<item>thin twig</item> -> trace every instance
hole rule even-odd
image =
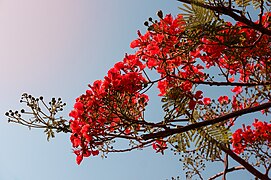
[[[227,172],[232,172],[238,170],[242,170],[246,169],[242,166],[237,166],[235,167],[229,168]],[[213,180],[217,178],[218,177],[222,176],[224,172],[225,171],[218,173],[215,175],[209,178],[208,180]]]
[[[145,134],[140,137],[145,140],[155,138],[163,138],[171,135],[189,131],[191,130],[198,129],[198,128],[206,126],[211,125],[225,121],[231,118],[237,117],[242,115],[251,113],[256,112],[261,110],[266,109],[271,107],[271,102],[269,102],[253,107],[251,107],[236,111],[233,112],[219,117],[214,119],[208,120],[205,121],[192,124],[182,127],[173,129],[169,129],[155,133],[151,134]]]

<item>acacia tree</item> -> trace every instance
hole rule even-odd
[[[79,165],[83,158],[100,154],[104,156],[111,152],[122,152],[145,148],[151,146],[155,151],[163,154],[167,148],[179,154],[188,178],[196,176],[203,180],[203,173],[207,161],[224,163],[224,170],[209,179],[214,179],[222,175],[225,180],[227,173],[241,169],[245,169],[259,179],[270,179],[269,174],[271,166],[271,122],[259,120],[270,116],[271,98],[270,90],[271,86],[271,40],[271,17],[269,1],[259,0],[212,1],[196,0],[178,0],[184,3],[181,14],[175,17],[169,14],[164,16],[161,10],[157,12],[158,20],[149,19],[143,24],[149,28],[144,34],[138,31],[138,38],[130,43],[130,47],[136,50],[134,54],[126,54],[123,60],[117,63],[108,72],[104,79],[95,81],[84,94],[77,98],[73,109],[70,113],[71,120],[66,120],[57,114],[66,105],[59,99],[52,98],[48,106],[42,97],[38,98],[23,93],[21,102],[25,103],[29,110],[11,111],[6,113],[10,122],[14,122],[33,128],[44,128],[48,139],[54,136],[55,132],[71,133],[70,139],[76,155],[76,160]],[[149,121],[144,115],[149,100],[148,91],[156,86],[159,90],[164,118],[159,121]],[[113,144],[120,139],[128,140],[127,148],[119,149]],[[258,118],[250,125],[251,116],[243,116],[255,112]],[[229,168],[229,157],[241,165]],[[208,95],[208,91],[219,91],[219,97]],[[155,72],[157,79],[150,78]],[[31,115],[30,120],[24,115]],[[249,11],[252,5],[255,9]],[[227,23],[224,19],[230,19]]]

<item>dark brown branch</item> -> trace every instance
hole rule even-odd
[[[132,136],[119,134],[106,133],[105,135],[108,136],[112,137],[117,138],[129,139],[138,140],[139,138],[135,136],[136,137]]]
[[[228,172],[232,172],[238,170],[242,170],[246,169],[242,166],[237,166],[235,167],[230,168],[226,171]],[[224,172],[225,171],[218,173],[215,175],[209,178],[208,180],[213,180],[217,178],[218,177],[222,176]]]
[[[228,155],[226,152],[225,156],[224,161],[225,170],[224,168],[223,176],[222,180],[226,180],[226,175],[228,172],[228,164],[229,166],[228,161]]]
[[[220,13],[228,16],[232,18],[237,21],[241,22],[247,25],[253,29],[254,29],[264,34],[271,36],[271,31],[263,26],[262,24],[257,24],[254,22],[248,19],[243,15],[239,15],[234,12],[236,10],[229,7],[222,6],[224,4],[220,4],[222,5],[220,6],[214,6],[199,2],[200,1],[184,0],[176,0],[178,1],[189,4],[194,4],[198,6],[202,7],[206,9],[209,9],[218,13]]]
[[[266,109],[271,107],[271,102],[269,102],[253,107],[247,108],[230,113],[211,120],[208,120],[201,122],[196,123],[181,127],[172,129],[169,129],[155,133],[151,134],[145,134],[141,136],[142,138],[142,139],[146,140],[156,138],[162,138],[167,137],[171,135],[180,133],[196,129],[206,126],[211,125],[225,121],[231,118],[237,117],[242,115],[251,113],[256,112],[261,110]]]
[[[223,145],[220,146],[220,147],[222,151],[224,151],[226,153],[237,162],[241,164],[244,168],[254,175],[262,180],[269,180],[271,179],[267,176],[269,175],[263,174],[256,169],[246,161],[240,157],[231,150],[226,147]]]
[[[270,168],[271,170],[271,165],[270,163],[267,169],[266,168],[266,173],[264,174],[268,175],[269,173]]]
[[[271,107],[271,102],[269,102],[253,107],[247,108],[233,112],[228,114],[211,120],[207,120],[202,122],[196,123],[182,127],[174,129],[171,129],[151,134],[148,134],[142,135],[142,139],[146,140],[150,139],[159,138],[163,138],[171,135],[180,133],[185,132],[191,130],[198,129],[198,128],[222,122],[231,118],[240,116],[246,114],[259,111]],[[243,159],[241,158],[228,148],[224,145],[220,143],[217,144],[220,144],[220,149],[223,151],[243,166],[251,173],[257,177],[264,180],[268,180],[269,179],[267,175],[263,174],[256,169],[251,165]]]
[[[231,82],[219,82],[213,81],[215,82],[209,81],[211,82],[205,81],[199,81],[191,80],[186,78],[182,78],[177,76],[171,75],[167,75],[170,77],[176,78],[181,80],[188,81],[194,84],[208,85],[211,86],[240,86],[244,87],[243,86],[247,87],[262,86],[271,85],[271,82],[267,82],[251,83],[247,83]]]
[[[151,146],[150,142],[151,143],[154,141],[152,140],[150,141],[145,142],[133,147],[125,149],[118,149],[106,150],[108,153],[113,152],[119,152],[117,153],[127,152],[131,151],[135,149],[141,149]]]

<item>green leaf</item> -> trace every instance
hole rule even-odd
[[[195,28],[206,24],[210,24],[214,21],[218,19],[217,18],[212,10],[207,9],[196,5],[197,2],[202,3],[204,3],[204,0],[196,0],[192,1],[190,6],[186,4],[183,4],[183,7],[179,7],[180,10],[184,12],[185,13],[181,13],[186,23],[188,28]]]
[[[205,151],[207,157],[213,160],[221,154],[220,145],[223,144],[228,144],[230,139],[231,134],[229,130],[223,125],[211,125],[209,126],[200,128],[196,130],[196,134],[194,136],[193,141],[195,142],[195,146],[200,149],[201,148],[203,154]]]

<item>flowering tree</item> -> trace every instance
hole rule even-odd
[[[136,50],[134,54],[126,54],[123,60],[115,64],[108,72],[104,79],[95,81],[84,94],[78,97],[70,114],[71,120],[66,120],[56,114],[66,105],[59,99],[54,99],[47,105],[42,97],[36,98],[23,93],[21,102],[25,103],[31,110],[11,111],[6,113],[10,122],[18,123],[32,128],[44,128],[48,138],[53,137],[55,132],[71,133],[70,139],[76,155],[76,161],[79,165],[84,158],[100,154],[104,156],[111,152],[122,152],[145,148],[151,146],[158,153],[163,153],[167,149],[171,149],[176,153],[180,153],[187,177],[197,176],[203,180],[202,173],[205,167],[205,161],[213,161],[223,162],[225,169],[209,179],[214,179],[222,175],[224,180],[228,172],[245,169],[260,179],[269,179],[271,164],[271,122],[259,120],[268,118],[270,114],[271,101],[271,47],[271,17],[269,1],[242,1],[238,0],[232,1],[202,1],[178,0],[184,3],[183,13],[175,17],[169,14],[164,16],[161,10],[157,13],[159,20],[150,19],[144,23],[149,29],[143,34],[138,31],[138,38],[131,42],[130,47]],[[159,121],[150,121],[144,116],[149,100],[148,92],[153,87],[158,87],[164,118]],[[119,149],[114,145],[120,138],[128,141],[126,148]],[[234,167],[229,167],[228,156],[241,165]],[[251,125],[250,116],[243,116],[251,113],[256,113],[257,117]],[[210,92],[219,91],[219,96],[210,96]],[[256,10],[252,12],[247,11],[250,6],[254,6]],[[253,19],[252,13],[257,13],[258,17]],[[228,17],[232,18],[228,23],[224,20]],[[33,117],[29,119],[24,118],[27,114]],[[153,74],[158,78],[152,79]]]

